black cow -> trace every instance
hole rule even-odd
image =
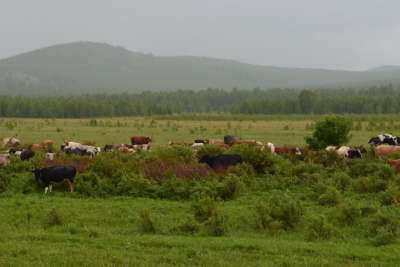
[[[33,172],[35,176],[38,183],[45,186],[45,194],[49,190],[51,193],[53,183],[60,183],[66,181],[69,186],[70,192],[73,192],[74,180],[77,172],[75,166],[52,166],[48,167],[39,169],[35,169]]]
[[[223,154],[221,155],[213,156],[209,155],[205,155],[200,158],[199,162],[207,164],[209,167],[215,170],[225,170],[231,166],[242,163],[243,161],[241,156],[236,154]]]
[[[232,145],[237,141],[237,138],[231,135],[228,135],[224,136],[224,144],[231,146]]]
[[[21,152],[20,157],[20,158],[23,162],[24,161],[28,160],[34,157],[35,156],[35,152],[29,149],[25,149]]]

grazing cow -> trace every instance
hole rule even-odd
[[[386,145],[379,145],[374,148],[377,155],[382,156],[387,156],[397,152],[400,152],[400,146]]]
[[[242,163],[243,161],[240,155],[234,154],[224,154],[220,155],[214,156],[209,155],[205,155],[200,158],[199,162],[207,164],[209,167],[217,171],[220,170],[225,170],[231,166]]]
[[[115,147],[114,145],[110,144],[106,144],[103,149],[104,152],[113,152]]]
[[[225,145],[224,140],[218,139],[209,139],[209,144],[214,145],[220,145],[224,146]]]
[[[54,160],[55,156],[55,153],[47,152],[45,155],[45,157],[46,159],[51,161]]]
[[[336,146],[327,146],[325,149],[325,151],[330,152],[335,152],[337,148]]]
[[[373,145],[381,145],[385,144],[390,145],[400,145],[400,139],[397,137],[390,134],[379,134],[378,136],[374,137],[369,140],[368,144]]]
[[[130,138],[131,140],[131,144],[134,145],[139,145],[150,144],[148,143],[152,142],[152,138],[144,136],[134,136]]]
[[[193,148],[203,147],[205,144],[203,143],[198,143],[196,142],[191,145]]]
[[[61,146],[61,150],[67,153],[68,154],[75,154],[83,156],[88,156],[93,157],[97,155],[97,154],[101,152],[101,148],[87,145],[85,145],[75,142],[66,142],[62,145]]]
[[[69,186],[70,192],[73,192],[74,188],[74,179],[76,175],[76,168],[73,166],[52,166],[48,167],[39,169],[35,169],[33,172],[35,176],[38,183],[45,186],[45,195],[48,191],[52,192],[52,183],[60,183],[66,181]]]
[[[274,150],[275,154],[282,155],[301,155],[302,153],[298,147],[275,147]]]
[[[32,150],[28,149],[24,149],[24,151],[23,149],[20,155],[20,159],[23,161],[29,160],[30,159],[34,157],[35,156],[35,152]]]
[[[387,163],[393,167],[398,174],[400,171],[400,159],[395,159],[397,160],[387,160]]]
[[[330,153],[336,153],[339,157],[351,159],[357,158],[361,158],[362,157],[362,153],[360,149],[358,148],[351,148],[347,146],[342,146],[337,149],[333,146],[328,146],[325,150]]]
[[[1,154],[0,157],[0,166],[2,167],[6,166],[10,164],[10,155],[8,154]]]
[[[224,144],[229,145],[227,146],[232,146],[237,140],[237,138],[231,135],[227,135],[225,136],[224,137]]]
[[[42,149],[42,146],[39,144],[32,144],[30,147],[31,150],[34,151],[38,151]]]
[[[8,137],[3,139],[3,145],[7,147],[16,147],[20,145],[21,144],[20,140],[14,137]]]
[[[209,140],[203,139],[196,139],[195,141],[194,139],[194,144],[209,144]]]
[[[276,154],[275,149],[275,145],[273,143],[269,142],[268,142],[266,146],[271,153],[272,154]],[[265,145],[262,149],[263,150],[265,149]]]

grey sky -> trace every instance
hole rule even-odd
[[[400,1],[396,0],[210,0],[37,0],[0,0],[0,58],[42,47],[65,42],[86,41],[104,42],[123,46],[130,50],[163,55],[194,55],[233,59],[256,64],[296,67],[305,67],[345,69],[365,69],[380,65],[400,65]]]

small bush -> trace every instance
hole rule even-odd
[[[174,233],[190,235],[194,235],[199,232],[200,229],[200,225],[194,218],[190,217],[185,221],[172,229],[173,234]]]
[[[239,154],[242,158],[244,162],[250,164],[254,169],[258,173],[272,172],[275,171],[274,165],[278,159],[268,151],[264,151],[259,147],[251,145],[236,145],[231,148],[229,152],[235,154]]]
[[[226,234],[227,230],[227,216],[223,215],[218,209],[217,212],[213,213],[211,217],[209,217],[205,224],[207,231],[208,234],[212,236],[222,236]]]
[[[282,229],[285,230],[295,227],[302,217],[303,213],[300,203],[286,194],[282,192],[275,192],[268,200],[259,204],[256,208],[256,214],[257,222],[258,226],[262,229],[270,230],[275,229],[277,225],[281,225]]]
[[[156,228],[154,223],[151,217],[150,211],[146,209],[143,210],[142,209],[139,215],[140,223],[140,232],[143,233],[148,234],[152,234],[156,233]]]
[[[219,192],[218,194],[221,199],[226,200],[231,200],[237,198],[244,189],[244,185],[239,177],[235,175],[229,175],[223,179],[219,188]]]
[[[210,218],[216,213],[217,213],[217,205],[215,201],[213,199],[209,198],[204,198],[194,201],[192,204],[192,209],[194,213],[194,216],[197,221],[202,223],[206,221]]]
[[[369,176],[365,177],[361,177],[354,181],[353,180],[352,186],[354,191],[361,193],[375,193],[383,191],[385,191],[387,187],[387,182],[379,177],[373,176]]]
[[[348,203],[344,203],[337,208],[335,212],[335,216],[338,222],[342,225],[347,225],[349,226],[354,224],[355,223],[357,219],[361,217],[361,210],[351,202],[346,202]]]
[[[178,146],[173,146],[171,147],[163,148],[159,148],[155,150],[154,151],[154,158],[163,161],[177,161],[187,163],[192,162],[194,159],[194,155],[192,150],[190,147]]]
[[[319,204],[325,206],[336,206],[341,200],[341,195],[339,191],[335,188],[333,187],[329,187],[327,188],[326,188],[325,192],[319,196],[318,201]]]
[[[369,225],[368,234],[371,238],[374,245],[379,246],[386,245],[392,243],[397,239],[398,235],[398,222],[393,219],[387,215],[381,214],[383,213],[378,213],[371,219]]]
[[[388,185],[386,190],[379,195],[379,198],[382,205],[386,205],[399,204],[400,202],[400,190],[398,186],[395,184],[393,183]]]
[[[64,223],[63,217],[62,216],[58,210],[54,209],[53,209],[48,213],[46,223],[45,221],[45,226],[50,227],[63,225]]]
[[[334,233],[335,233],[335,229],[332,224],[328,223],[328,221],[326,217],[321,215],[322,216],[315,216],[308,218],[307,222],[306,231],[306,239],[310,241],[321,240],[327,240],[333,237]]]
[[[327,116],[323,119],[315,123],[315,128],[312,136],[306,137],[305,140],[311,149],[323,149],[329,145],[339,146],[347,143],[351,139],[350,133],[352,126],[352,121],[344,117],[338,116]]]

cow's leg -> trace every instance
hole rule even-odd
[[[74,191],[73,184],[69,179],[66,180],[67,182],[71,193],[72,192]]]
[[[45,188],[45,193],[46,195],[49,189],[49,187],[47,185]]]
[[[51,183],[49,186],[49,191],[51,194],[52,190],[53,185]]]

